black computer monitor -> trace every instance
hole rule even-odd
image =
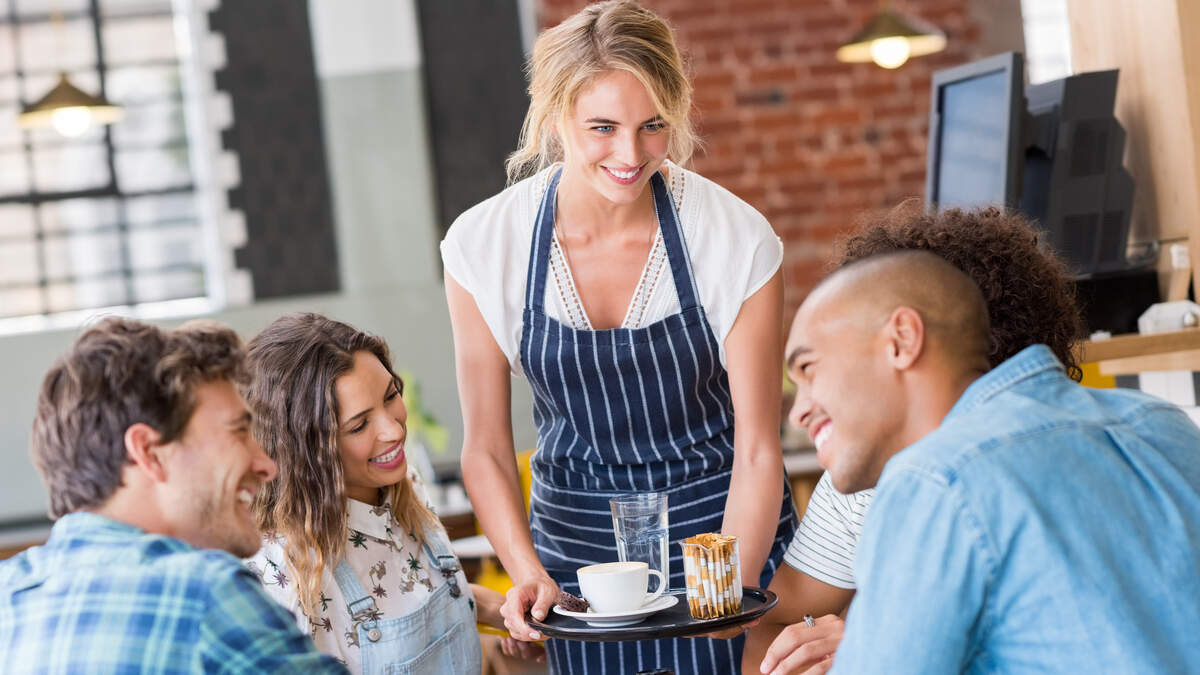
[[[1015,208],[1019,202],[1023,158],[1022,121],[1025,115],[1023,60],[1020,53],[1008,52],[938,72],[933,75],[928,148],[926,188],[926,203],[933,207],[971,207],[997,205]]]
[[[1045,230],[1049,243],[1079,277],[1126,270],[1130,265],[1125,256],[1134,188],[1133,179],[1123,165],[1125,131],[1113,114],[1119,71],[1110,70],[1079,74],[1026,88],[1028,107],[1023,185],[1019,208]]]

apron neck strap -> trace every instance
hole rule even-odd
[[[692,276],[690,262],[674,202],[660,172],[656,171],[652,174],[650,181],[656,218],[666,247],[681,311],[687,311],[698,307],[698,293]],[[551,178],[541,201],[533,233],[527,277],[525,307],[543,313],[550,249],[553,242],[556,207],[556,196],[563,169],[558,167]]]

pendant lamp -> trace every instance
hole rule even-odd
[[[64,136],[72,137],[80,135],[95,124],[110,124],[119,121],[123,115],[122,109],[101,97],[88,94],[71,83],[67,74],[62,72],[57,85],[38,101],[23,109],[19,118],[20,127],[30,129],[51,126]]]
[[[847,42],[838,48],[836,56],[839,61],[851,63],[873,62],[886,69],[900,68],[910,57],[922,56],[943,50],[946,45],[946,38],[943,32],[934,26],[914,17],[908,17],[885,6],[857,33]]]

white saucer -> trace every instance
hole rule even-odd
[[[620,612],[597,613],[590,610],[586,612],[577,612],[567,610],[556,604],[553,609],[556,613],[583,621],[592,626],[606,628],[633,625],[639,623],[652,614],[672,607],[678,603],[678,596],[664,594],[652,602],[636,610]]]

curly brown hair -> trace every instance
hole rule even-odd
[[[1029,220],[1019,213],[991,207],[975,210],[947,209],[928,213],[917,200],[911,200],[882,215],[868,216],[860,225],[859,230],[839,242],[834,269],[868,257],[892,251],[916,249],[930,251],[961,269],[979,286],[986,302],[991,326],[991,342],[988,358],[993,368],[1032,344],[1046,344],[1063,364],[1069,376],[1078,381],[1082,376],[1075,349],[1084,331],[1074,289],[1065,266],[1056,256],[1038,246],[1038,232]]]

